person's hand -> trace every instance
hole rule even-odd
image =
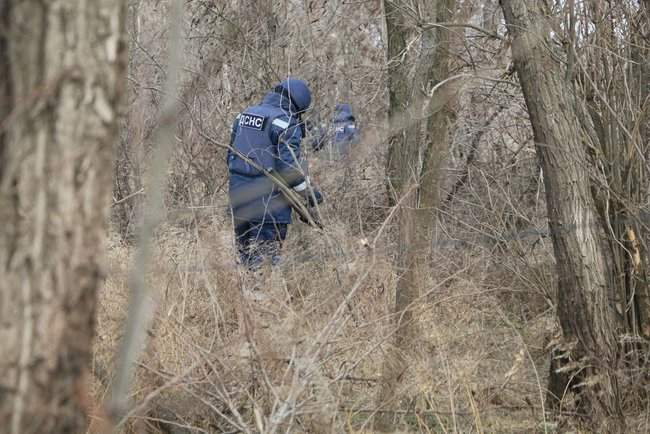
[[[311,189],[307,188],[299,193],[308,203],[309,207],[313,207],[317,204],[321,204],[324,199],[322,194],[317,188],[313,187]]]
[[[311,194],[308,195],[309,199],[309,203],[311,207],[315,207],[314,198],[316,203],[316,204],[320,204],[323,202],[324,198],[322,194],[318,189],[314,188],[312,189],[313,195]]]

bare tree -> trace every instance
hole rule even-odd
[[[416,334],[411,308],[425,285],[434,219],[434,210],[438,202],[438,181],[440,164],[448,147],[449,96],[442,91],[434,93],[434,86],[449,76],[449,37],[446,29],[435,26],[420,33],[416,30],[416,21],[448,22],[454,7],[454,0],[384,2],[388,45],[388,71],[390,129],[394,132],[390,139],[387,167],[389,193],[396,204],[399,200],[397,271],[400,276],[396,289],[394,312],[397,329],[395,336],[395,350],[391,351],[384,364],[382,385],[379,394],[380,405],[395,399],[398,379],[403,375],[406,367],[402,354],[409,348]],[[394,417],[389,411],[376,416],[374,427],[379,431],[394,431]],[[419,49],[409,53],[413,39],[419,39]]]
[[[553,10],[542,2],[522,0],[501,0],[512,41],[513,59],[527,105],[539,159],[544,173],[548,216],[558,273],[558,313],[564,339],[560,347],[562,357],[553,361],[549,387],[552,400],[561,400],[566,394],[575,394],[579,415],[595,429],[610,432],[626,431],[622,403],[624,374],[628,362],[638,368],[639,358],[634,362],[635,345],[643,340],[643,298],[647,292],[644,280],[638,278],[641,261],[635,233],[643,232],[643,226],[630,221],[638,211],[647,183],[646,145],[639,134],[642,129],[629,126],[643,124],[648,82],[635,64],[623,57],[629,53],[629,27],[623,28],[616,23],[634,23],[635,6],[606,8],[598,2],[566,3],[564,11]],[[562,14],[566,17],[564,27],[558,25],[557,17]],[[620,85],[612,81],[613,75],[619,75]],[[584,67],[598,61],[599,68]],[[576,25],[578,11],[583,22]],[[612,54],[613,47],[622,54]]]
[[[3,348],[0,358],[0,420],[10,433],[35,432],[78,433],[86,430],[90,398],[86,389],[94,330],[97,293],[103,278],[103,250],[111,185],[112,146],[117,137],[118,106],[125,81],[123,27],[125,2],[120,0],[102,0],[91,5],[84,2],[42,2],[28,1],[3,1],[0,8],[3,26],[0,38],[0,77],[3,101],[0,121],[3,130],[0,190],[0,206],[3,224],[0,230],[0,260],[3,275],[0,285],[0,338]]]

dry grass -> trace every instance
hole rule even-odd
[[[406,359],[399,396],[379,409],[375,401],[383,358],[393,332],[390,310],[396,279],[391,254],[390,233],[381,233],[374,250],[368,246],[388,213],[375,205],[381,202],[382,187],[372,176],[373,161],[367,161],[364,172],[350,174],[361,182],[353,188],[337,191],[337,199],[323,209],[328,224],[324,236],[298,224],[293,225],[285,249],[285,261],[273,270],[266,268],[260,276],[251,276],[235,264],[231,230],[225,213],[216,213],[184,227],[168,224],[158,232],[154,270],[147,279],[157,293],[155,322],[132,389],[135,410],[124,429],[138,433],[231,432],[368,432],[374,411],[393,411],[405,431],[434,432],[544,432],[542,396],[547,372],[548,351],[543,347],[554,330],[553,318],[531,276],[540,269],[515,265],[520,273],[512,273],[513,264],[492,251],[474,247],[442,244],[431,259],[431,279],[414,308],[419,332]],[[110,382],[112,362],[126,310],[128,290],[127,276],[132,249],[114,240],[110,249],[108,278],[100,300],[95,360],[95,393],[102,398]],[[265,301],[252,301],[241,295],[257,282],[263,282],[261,291],[269,297]],[[323,188],[328,192],[339,180],[331,176]],[[323,161],[313,169],[316,175],[331,164]],[[359,153],[354,159],[370,158]]]

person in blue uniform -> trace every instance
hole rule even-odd
[[[237,153],[229,151],[227,157],[229,176],[229,196],[234,225],[236,241],[241,262],[250,269],[257,269],[268,257],[275,265],[279,260],[282,243],[286,238],[288,226],[292,221],[292,207],[273,182],[255,166],[262,168],[281,177],[285,183],[304,198],[312,206],[323,201],[322,193],[312,187],[301,166],[301,143],[306,131],[301,115],[311,106],[311,93],[306,82],[296,78],[286,78],[265,95],[260,103],[247,108],[236,117],[232,127],[230,145]],[[248,157],[242,159],[238,153]]]
[[[317,122],[307,124],[307,128],[310,134],[310,142],[311,148],[315,151],[319,151],[327,145],[331,157],[337,159],[346,156],[349,152],[351,145],[358,143],[360,139],[359,131],[350,104],[344,103],[338,103],[335,108],[329,129]]]
[[[348,155],[347,154],[351,145],[359,142],[359,132],[356,125],[356,121],[351,108],[350,104],[344,103],[336,104],[333,120],[334,135],[333,140],[334,147],[340,156]]]

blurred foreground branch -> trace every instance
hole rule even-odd
[[[159,145],[154,153],[147,184],[149,192],[142,225],[139,235],[138,249],[131,269],[130,282],[131,291],[129,309],[117,364],[115,377],[108,406],[108,412],[111,417],[113,424],[117,425],[128,409],[129,386],[133,377],[136,363],[145,341],[146,333],[151,321],[154,309],[153,292],[147,285],[146,279],[151,263],[153,234],[162,220],[164,188],[166,184],[167,166],[173,148],[177,116],[178,85],[183,55],[182,42],[183,2],[177,0],[170,3],[169,10],[168,67],[159,125],[154,135],[154,142]]]

